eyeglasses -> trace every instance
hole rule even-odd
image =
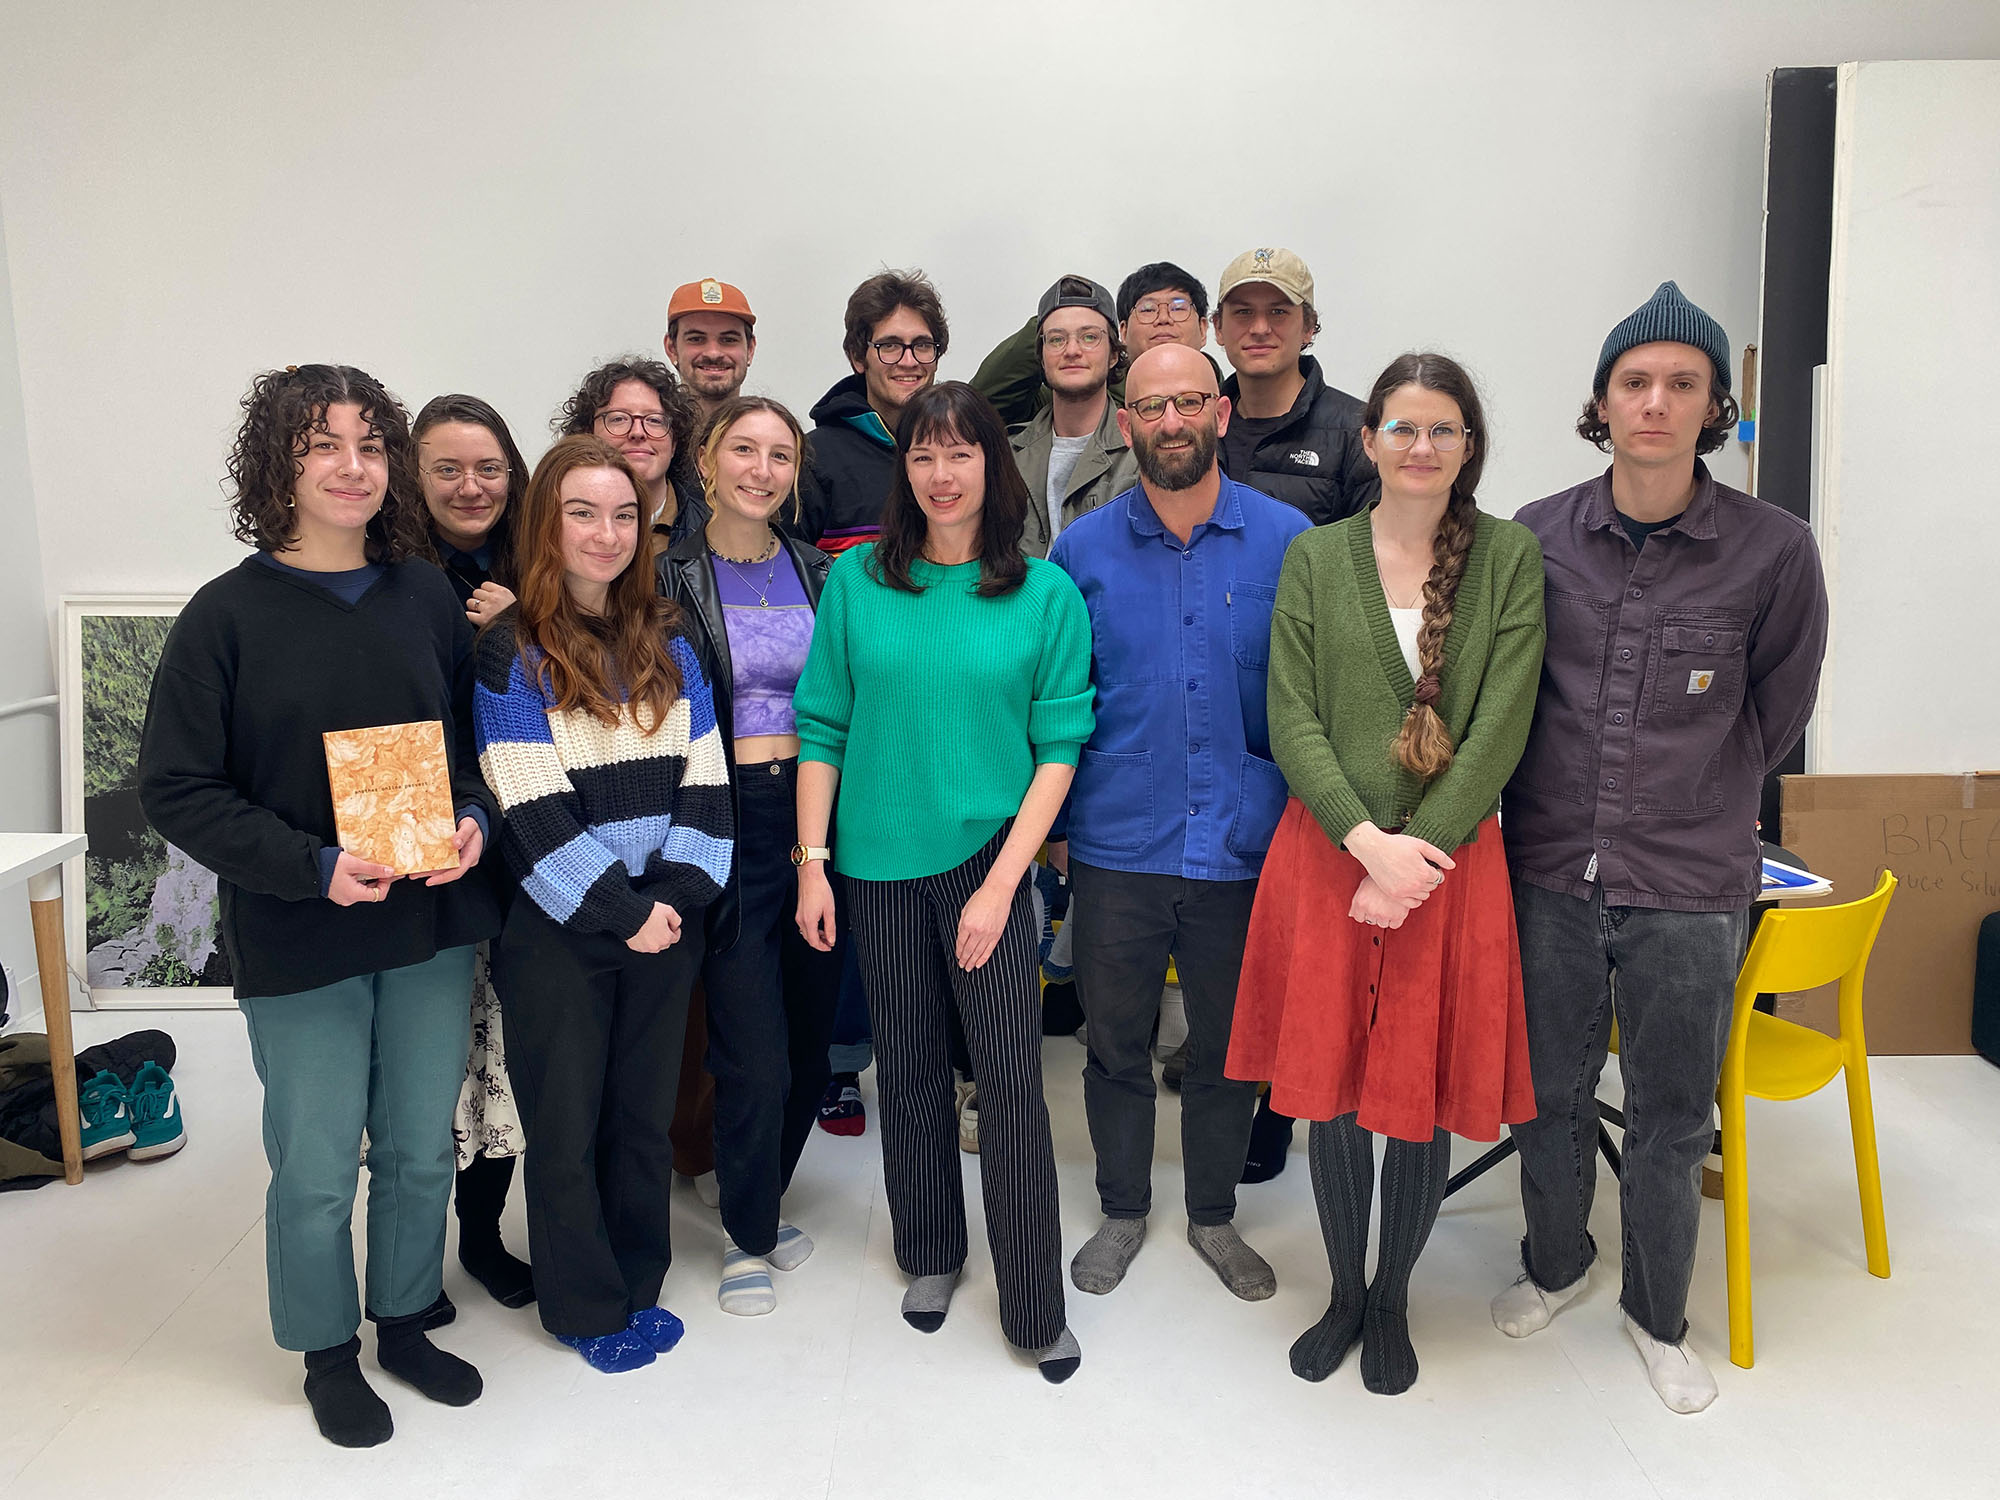
[[[1183,417],[1191,418],[1200,414],[1209,403],[1218,399],[1215,393],[1188,391],[1170,396],[1149,396],[1127,403],[1127,408],[1141,420],[1149,423],[1160,420],[1169,404]]]
[[[1044,348],[1059,351],[1066,347],[1073,338],[1082,350],[1094,351],[1103,346],[1107,337],[1105,331],[1098,329],[1084,329],[1073,334],[1062,329],[1041,334],[1041,341]]]
[[[1190,299],[1182,296],[1168,299],[1149,298],[1138,303],[1132,309],[1132,316],[1142,323],[1151,324],[1158,322],[1178,323],[1186,321],[1193,312],[1193,305]]]
[[[920,337],[911,341],[891,337],[874,341],[870,346],[881,363],[890,366],[902,363],[906,352],[914,356],[916,364],[929,366],[937,359],[939,351],[938,343],[930,337]]]
[[[1453,452],[1461,447],[1467,436],[1467,429],[1461,423],[1441,422],[1422,430],[1411,422],[1400,420],[1387,423],[1379,429],[1378,436],[1393,451],[1406,451],[1414,445],[1420,432],[1427,431],[1432,448],[1439,453]]]
[[[619,410],[607,410],[596,414],[595,423],[610,437],[624,437],[630,432],[636,422],[648,437],[658,438],[667,436],[671,429],[670,419],[663,413],[632,413]]]
[[[469,472],[481,485],[494,485],[504,482],[510,474],[510,468],[506,463],[498,461],[485,461],[474,465],[469,469],[456,463],[446,461],[435,464],[423,472],[437,483],[448,486],[459,484]]]

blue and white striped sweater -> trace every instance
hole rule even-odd
[[[503,811],[502,849],[525,894],[551,918],[575,930],[629,937],[643,925],[656,901],[671,905],[686,918],[717,898],[730,872],[734,835],[725,752],[716,722],[711,689],[688,642],[676,636],[669,645],[683,678],[683,692],[653,735],[643,734],[627,710],[610,726],[581,711],[555,713],[520,652],[511,616],[488,629],[479,640],[473,706],[480,766]]]

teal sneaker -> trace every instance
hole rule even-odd
[[[128,1095],[135,1139],[128,1153],[131,1160],[147,1160],[169,1156],[182,1148],[186,1140],[180,1107],[170,1075],[155,1062],[149,1060],[138,1070]]]
[[[136,1140],[127,1090],[121,1080],[109,1070],[102,1070],[81,1086],[79,1093],[83,1160],[92,1160],[132,1147]]]

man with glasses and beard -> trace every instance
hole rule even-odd
[[[715,410],[741,392],[756,349],[755,317],[741,289],[713,277],[679,286],[670,297],[664,348],[697,408],[693,444],[696,448]]]
[[[1284,779],[1271,759],[1265,702],[1272,615],[1284,550],[1310,524],[1301,512],[1223,475],[1217,464],[1218,443],[1234,418],[1205,357],[1177,342],[1162,342],[1133,363],[1117,423],[1136,455],[1141,483],[1063,530],[1049,555],[1077,584],[1089,606],[1098,717],[1073,784],[1067,814],[1068,864],[1076,899],[1089,915],[1076,940],[1075,968],[1088,1029],[1085,1097],[1104,1223],[1071,1264],[1078,1289],[1101,1294],[1116,1288],[1143,1243],[1149,1209],[1155,1106],[1151,1047],[1169,955],[1177,961],[1190,1029],[1181,1118],[1189,1242],[1237,1297],[1257,1301],[1274,1295],[1275,1274],[1231,1224],[1256,1101],[1256,1086],[1223,1077],[1236,991],[1258,875],[1287,797]]]
[[[815,426],[809,442],[808,482],[802,486],[801,535],[824,551],[834,555],[876,538],[894,476],[896,431],[906,405],[935,381],[937,362],[948,346],[947,320],[937,290],[921,271],[886,270],[861,283],[847,301],[843,349],[853,373],[839,381],[810,411]]]

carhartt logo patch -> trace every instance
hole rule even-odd
[[[1301,449],[1289,454],[1289,460],[1297,464],[1316,468],[1321,462],[1319,454],[1315,451],[1307,449]]]
[[[720,304],[724,298],[721,285],[717,280],[710,279],[702,282],[701,287],[701,298],[704,304],[713,305]]]
[[[1710,671],[1690,671],[1686,692],[1691,695],[1706,693],[1711,688],[1715,672]]]

